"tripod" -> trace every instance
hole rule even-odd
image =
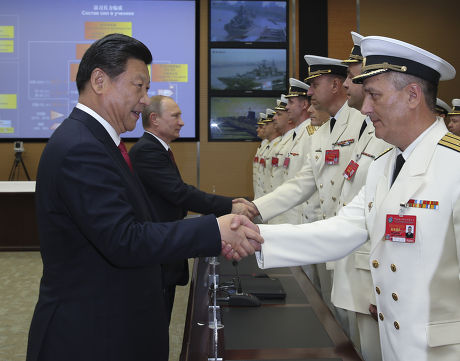
[[[19,178],[20,165],[22,165],[23,169],[28,181],[30,181],[30,178],[27,170],[22,158],[22,152],[15,151],[15,159],[8,179],[9,181],[18,180]]]

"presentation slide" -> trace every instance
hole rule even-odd
[[[38,1],[16,0],[1,2],[0,7],[0,139],[15,139],[48,138],[69,114],[79,99],[75,81],[80,60],[88,47],[96,40],[110,33],[120,33],[134,37],[143,42],[152,51],[153,61],[150,69],[151,79],[149,95],[164,95],[172,97],[181,108],[185,125],[181,131],[181,138],[196,138],[195,62],[196,22],[195,1],[112,1],[108,2],[80,0],[48,0]],[[142,135],[143,130],[140,119],[135,131],[124,133],[122,137],[136,138]]]

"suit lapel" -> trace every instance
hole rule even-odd
[[[85,112],[75,108],[71,114],[70,117],[74,118],[82,122],[89,129],[96,139],[102,143],[110,156],[120,170],[123,178],[127,183],[131,192],[136,193],[139,200],[137,203],[142,209],[142,213],[146,219],[150,220],[153,214],[156,218],[155,210],[151,206],[149,201],[141,201],[148,199],[142,184],[136,174],[133,174],[130,169],[117,146],[115,144],[113,140],[102,125],[94,118]]]
[[[169,161],[170,166],[175,169],[179,176],[181,175],[177,166],[173,161],[169,153],[156,137],[146,132],[144,132],[143,136],[146,140],[146,141],[154,143],[160,152],[163,152],[167,157]]]

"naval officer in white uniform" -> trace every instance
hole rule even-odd
[[[337,217],[309,224],[295,225],[260,225],[260,231],[265,241],[258,256],[259,265],[263,268],[292,266],[338,259],[358,248],[370,238],[370,264],[379,318],[380,339],[383,361],[458,361],[460,356],[460,177],[460,138],[448,132],[442,119],[435,116],[434,111],[438,82],[455,78],[455,70],[449,63],[429,52],[407,43],[385,37],[371,36],[361,40],[361,50],[364,57],[362,73],[353,80],[363,82],[365,96],[362,112],[368,115],[374,124],[376,136],[395,146],[374,161],[370,167],[365,185],[352,201],[341,209]],[[408,226],[412,227],[415,238],[406,238],[405,233]]]

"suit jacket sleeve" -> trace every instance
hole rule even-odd
[[[324,220],[306,224],[296,225],[285,224],[281,225],[259,225],[260,232],[264,240],[261,251],[257,253],[257,260],[260,268],[266,268],[300,266],[300,265],[321,263],[342,258],[366,242],[368,238],[368,232],[366,226],[364,208],[364,199],[365,187],[363,187],[358,195],[354,198],[352,202],[342,209],[337,216]]]
[[[161,145],[153,141],[145,141],[139,146],[136,145],[130,153],[133,164],[142,182],[149,193],[155,193],[177,207],[181,207],[185,213],[189,210],[199,213],[206,214],[214,214],[218,216],[231,213],[232,205],[232,198],[211,194],[201,191],[194,187],[183,182],[178,171],[171,161],[169,155]]]
[[[81,233],[111,263],[120,267],[135,267],[151,265],[191,257],[219,254],[221,246],[219,229],[215,217],[210,216],[170,223],[156,223],[144,221],[133,201],[139,191],[131,182],[135,177],[122,177],[117,164],[107,153],[104,147],[94,142],[85,142],[69,149],[65,155],[59,155],[60,160],[59,169],[56,173],[55,185],[57,189],[47,190],[66,204],[62,211],[72,220],[67,231],[71,238]],[[62,217],[63,221],[69,218]],[[140,183],[136,182],[141,187]]]

